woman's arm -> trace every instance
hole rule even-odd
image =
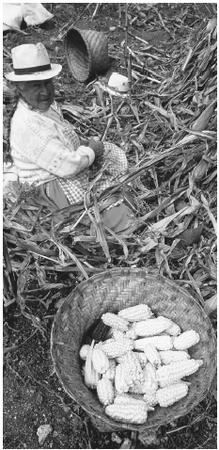
[[[69,151],[69,150],[56,136],[48,142],[43,151],[39,156],[35,162],[42,168],[46,169],[51,173],[60,177],[68,177],[79,174],[83,170],[89,167],[94,161],[95,157],[95,153],[90,147],[81,145],[75,152]]]
[[[83,170],[89,167],[94,162],[95,154],[91,147],[80,145],[76,151],[73,151],[68,148],[60,135],[56,126],[39,118],[39,120],[32,121],[24,120],[18,129],[12,127],[11,142],[14,148],[24,155],[27,159],[41,168],[51,173],[56,176],[63,177],[68,177],[76,175]]]

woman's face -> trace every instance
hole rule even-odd
[[[53,102],[54,98],[54,90],[53,79],[36,81],[19,82],[17,85],[18,90],[24,100],[34,109],[42,111],[47,111]]]

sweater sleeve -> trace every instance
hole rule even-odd
[[[59,139],[52,138],[47,144],[41,153],[35,161],[36,164],[40,167],[59,177],[69,177],[77,174],[91,165],[95,159],[95,155],[92,149],[89,147],[81,145],[77,150],[73,152],[69,150],[66,146],[62,144]]]
[[[19,130],[14,130],[14,146],[18,148],[21,153],[30,161],[35,164],[40,168],[46,170],[52,174],[59,177],[70,177],[76,175],[83,170],[89,167],[93,162],[95,158],[95,153],[90,147],[82,145],[80,146],[74,151],[65,144],[58,132],[58,129],[52,123],[46,124],[41,119],[34,121],[23,121]]]

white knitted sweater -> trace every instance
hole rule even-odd
[[[74,131],[72,126],[64,119],[61,112],[56,103],[52,104],[48,111],[44,112],[35,111],[29,108],[23,100],[19,100],[16,110],[12,118],[10,138],[11,154],[15,165],[17,169],[19,179],[21,183],[25,182],[38,185],[49,181],[58,177],[66,178],[75,176],[83,170],[87,168],[93,163],[95,156],[93,150],[89,147],[81,145],[78,137]]]

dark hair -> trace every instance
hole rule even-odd
[[[20,96],[21,95],[17,93],[8,101],[4,101],[4,105],[6,106],[7,105],[8,107],[6,112],[4,109],[3,116],[3,122],[4,126],[3,133],[3,158],[4,162],[13,162],[10,149],[10,139],[11,121],[17,106]]]

